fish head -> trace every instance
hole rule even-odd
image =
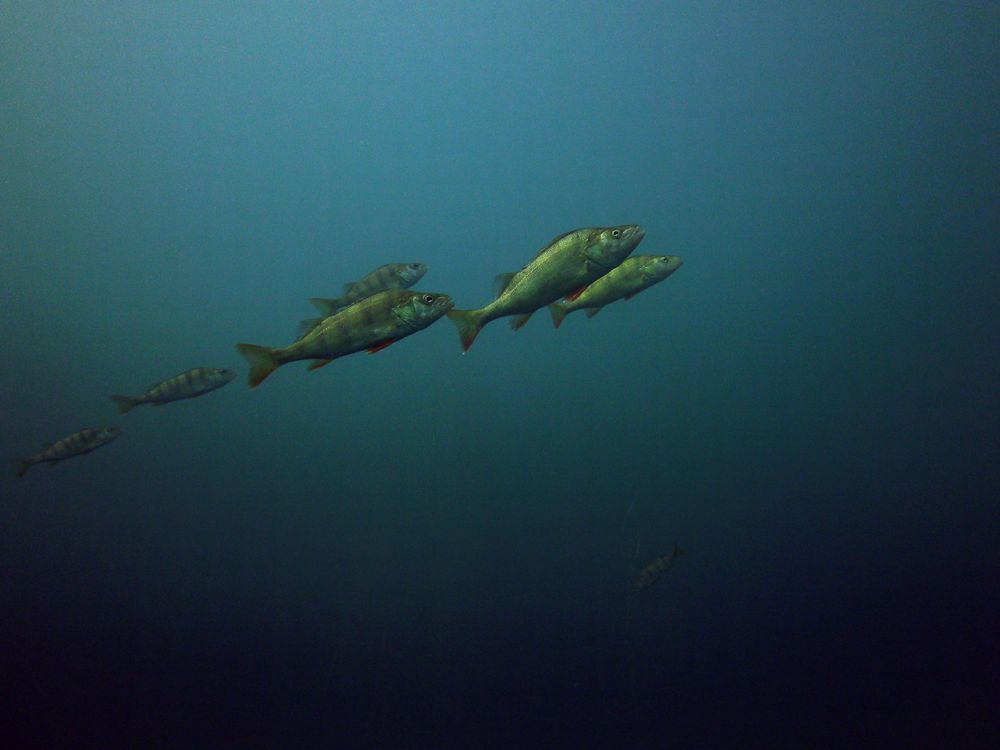
[[[645,231],[640,225],[625,225],[598,229],[593,232],[584,252],[590,261],[608,269],[616,267],[636,248],[645,236]]]
[[[659,256],[650,256],[648,261],[645,265],[643,270],[648,279],[658,281],[666,278],[680,267],[683,263],[683,259],[677,256],[669,255],[661,255]]]
[[[413,330],[424,328],[443,316],[454,307],[454,303],[450,296],[443,294],[431,292],[410,292],[406,297],[395,309],[396,315]]]
[[[397,266],[396,273],[402,288],[408,288],[421,279],[427,271],[426,264],[418,262],[402,263]]]

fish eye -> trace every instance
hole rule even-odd
[[[434,296],[430,294],[425,294],[422,299],[426,304],[430,304],[434,302]]]
[[[619,237],[621,233],[619,229],[613,229],[611,233],[613,238],[617,238]]]

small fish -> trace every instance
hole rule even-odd
[[[673,566],[677,559],[685,553],[675,542],[672,551],[650,561],[642,568],[631,584],[631,591],[636,592],[648,588],[657,582],[661,576]]]
[[[308,370],[314,370],[327,364],[336,358],[363,350],[374,354],[401,339],[429,326],[454,307],[451,298],[443,294],[393,289],[377,293],[324,319],[322,323],[300,340],[284,348],[272,348],[248,344],[237,344],[236,349],[250,362],[249,386],[256,387],[278,367],[289,362],[307,359],[314,360]]]
[[[13,461],[19,479],[34,465],[40,463],[47,463],[51,465],[75,456],[88,454],[92,451],[116,439],[121,433],[120,428],[113,426],[101,428],[85,428],[54,443],[48,444],[37,454],[24,458],[20,458]]]
[[[522,327],[535,311],[563,297],[574,298],[587,286],[622,262],[643,239],[645,232],[638,224],[613,227],[584,228],[571,231],[557,237],[540,250],[532,260],[518,272],[498,276],[499,288],[496,300],[482,308],[473,310],[454,310],[447,315],[457,327],[463,349],[467,351],[484,325],[498,317],[517,316],[510,324],[516,330]]]
[[[680,257],[669,255],[640,255],[627,258],[618,266],[592,283],[574,300],[557,301],[549,305],[555,327],[559,327],[566,315],[580,309],[586,309],[587,317],[593,317],[606,305],[619,299],[630,299],[643,290],[666,279],[684,263]]]
[[[391,289],[406,289],[412,286],[426,274],[427,266],[423,263],[415,262],[413,263],[393,263],[380,266],[357,281],[345,285],[343,297],[335,298],[312,298],[310,301],[326,318],[343,308],[379,292]]]
[[[149,386],[143,394],[135,397],[120,395],[110,396],[116,403],[120,414],[125,414],[137,405],[148,403],[158,406],[174,401],[197,397],[219,388],[231,382],[236,376],[235,371],[219,368],[194,368],[156,384]]]

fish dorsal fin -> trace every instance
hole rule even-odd
[[[574,229],[563,233],[554,238],[536,253],[532,260],[536,260],[552,248],[560,241],[569,235],[579,231]]]
[[[586,317],[591,318],[598,314],[603,308],[601,307],[596,307],[594,308],[587,308],[585,311]]]
[[[389,339],[373,346],[367,349],[368,354],[374,354],[386,348],[391,345],[397,341],[397,339]]]
[[[300,321],[297,330],[297,340],[300,340],[306,336],[322,323],[325,318],[311,318]]]
[[[509,286],[513,278],[517,274],[514,272],[509,273],[498,274],[494,279],[496,292],[494,297],[499,298]]]

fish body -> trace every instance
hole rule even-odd
[[[160,405],[183,399],[194,398],[219,388],[231,382],[236,376],[235,371],[219,368],[194,368],[152,385],[140,396],[113,395],[111,398],[116,402],[120,414],[126,413],[136,406],[148,403]]]
[[[113,426],[101,428],[86,428],[46,446],[37,454],[24,458],[15,459],[14,463],[19,479],[35,464],[44,463],[54,464],[75,456],[88,454],[92,451],[116,439],[120,434],[120,428]]]
[[[328,317],[343,308],[379,292],[391,289],[406,289],[412,286],[426,274],[427,266],[423,263],[416,262],[412,263],[394,263],[382,265],[355,282],[345,284],[344,293],[340,298],[311,298],[311,302],[323,315]]]
[[[283,348],[271,348],[248,344],[237,344],[237,350],[252,364],[248,384],[254,388],[279,366],[297,360],[315,360],[309,369],[316,369],[339,357],[364,350],[374,353],[399,340],[428,326],[454,307],[451,298],[443,294],[394,289],[379,292],[324,319],[321,324],[295,343]]]
[[[666,255],[640,255],[627,258],[619,265],[586,287],[580,295],[574,299],[557,301],[549,305],[555,327],[559,326],[566,315],[580,309],[586,309],[589,318],[598,313],[603,306],[620,299],[629,299],[645,289],[664,280],[683,264],[683,260],[678,256]]]
[[[684,550],[675,543],[671,552],[649,561],[639,572],[631,584],[631,591],[636,592],[648,588],[657,582],[661,576],[673,566],[678,558],[684,554]]]
[[[519,316],[511,323],[515,330],[523,326],[535,311],[565,296],[572,296],[622,262],[644,237],[645,231],[638,225],[576,229],[561,235],[542,248],[530,262],[518,272],[497,277],[501,285],[496,299],[485,307],[474,310],[454,310],[447,315],[458,329],[463,349],[467,351],[484,325],[500,317]]]

